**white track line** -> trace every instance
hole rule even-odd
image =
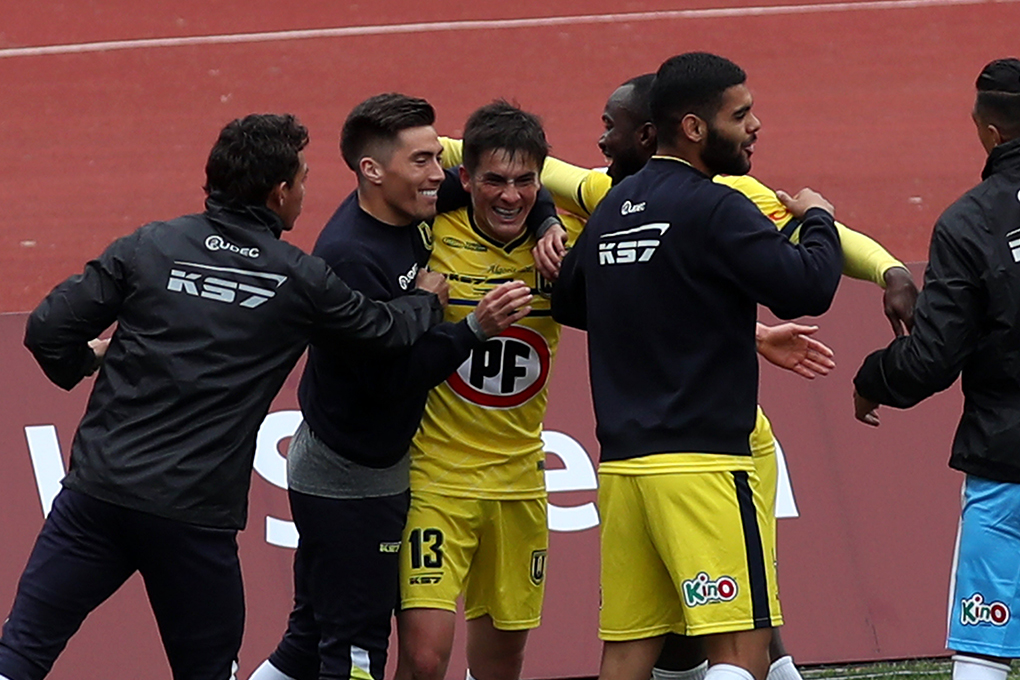
[[[842,2],[680,10],[674,10],[497,20],[478,20],[377,25],[219,35],[125,40],[0,49],[0,59],[5,58],[181,46],[288,41],[321,38],[417,33],[505,29],[630,22],[819,13],[903,9],[990,4],[1014,4],[1020,0],[864,0],[860,2]]]

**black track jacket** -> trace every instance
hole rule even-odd
[[[758,376],[755,340],[757,302],[784,318],[824,312],[830,304],[841,276],[842,254],[832,216],[820,208],[809,210],[802,221],[800,245],[793,245],[745,196],[716,182],[677,158],[653,157],[642,170],[614,187],[594,212],[580,238],[565,259],[553,291],[553,315],[556,320],[588,331],[589,365],[602,461],[619,460],[657,453],[716,453],[750,456],[748,438],[754,426]]]
[[[25,341],[50,380],[68,390],[90,372],[95,356],[86,343],[116,322],[116,328],[72,446],[71,466],[63,485],[112,504],[198,525],[236,529],[243,528],[257,433],[273,399],[309,341],[356,353],[368,342],[391,347],[408,347],[443,316],[438,299],[432,294],[410,295],[388,305],[367,300],[336,277],[324,262],[279,239],[283,224],[275,214],[263,207],[227,208],[211,198],[204,213],[149,224],[114,242],[80,274],[57,286],[29,316]]]
[[[996,481],[1020,483],[1020,138],[992,149],[982,175],[984,181],[966,193],[941,215],[933,231],[924,286],[917,301],[914,331],[866,358],[854,381],[859,395],[878,402],[904,409],[951,385],[962,371],[962,388],[965,399],[963,413],[953,442],[950,466],[964,472]]]

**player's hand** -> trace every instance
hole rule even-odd
[[[93,374],[98,370],[102,363],[111,340],[109,339],[102,339],[96,338],[87,343],[89,348],[93,351],[95,358],[90,371],[88,372],[89,376]]]
[[[103,359],[111,341],[110,339],[101,339],[97,338],[87,342],[88,345],[93,351],[98,361]]]
[[[449,298],[449,285],[444,275],[424,269],[419,271],[416,280],[416,288],[436,294],[444,307],[448,304]]]
[[[832,358],[834,353],[829,347],[819,341],[809,337],[818,330],[818,326],[806,326],[793,323],[786,323],[771,327],[758,323],[756,333],[757,351],[768,361],[808,379],[827,375],[836,365]]]
[[[909,271],[901,267],[892,267],[883,274],[886,286],[883,298],[884,308],[884,313],[889,320],[897,337],[909,334],[913,327],[914,321],[914,308],[918,294],[918,290]]]
[[[793,197],[781,190],[776,192],[778,198],[789,211],[798,219],[802,219],[808,210],[816,207],[821,208],[831,215],[835,215],[834,206],[820,194],[809,188],[804,188]]]
[[[879,404],[863,397],[854,390],[853,397],[854,402],[855,418],[860,421],[868,425],[877,427],[880,423],[877,411]]]
[[[475,316],[482,330],[488,338],[498,335],[525,316],[531,311],[530,304],[533,298],[529,287],[523,281],[511,281],[498,286],[483,297],[474,310]]]
[[[541,275],[549,281],[555,281],[558,277],[561,264],[566,254],[567,232],[561,225],[555,225],[550,227],[532,250],[533,255],[537,269]]]

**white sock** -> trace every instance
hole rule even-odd
[[[729,664],[714,664],[709,667],[704,680],[755,680],[753,674],[746,669],[741,667]]]
[[[686,670],[670,670],[654,667],[652,671],[652,680],[703,680],[708,670],[708,662],[707,660],[696,666]]]
[[[766,680],[802,680],[802,677],[795,665],[791,656],[787,655],[775,660],[770,666],[767,675]]]
[[[249,677],[249,680],[296,680],[285,674],[272,665],[269,660],[265,660]]]
[[[952,680],[1005,680],[1010,670],[1010,665],[963,654],[952,655],[953,666],[952,673]]]

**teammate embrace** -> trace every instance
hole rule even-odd
[[[757,324],[759,303],[784,319],[826,311],[843,273],[884,286],[886,312],[898,336],[911,331],[917,290],[906,268],[871,239],[835,222],[833,205],[808,188],[791,197],[748,176],[760,126],[742,68],[716,55],[688,52],[619,87],[607,102],[600,146],[610,162],[607,175],[552,159],[539,118],[501,100],[481,107],[466,122],[463,142],[439,139],[428,102],[396,93],[372,97],[353,109],[342,128],[341,153],[359,183],[322,230],[311,257],[278,240],[302,211],[307,133],[291,116],[251,116],[227,125],[209,156],[206,212],[139,228],[54,290],[31,315],[25,341],[51,380],[67,389],[98,369],[99,376],[73,446],[71,470],[33,550],[0,642],[0,680],[42,679],[81,621],[133,573],[142,572],[175,679],[229,678],[236,668],[244,610],[235,534],[243,525],[256,428],[301,352],[312,344],[298,394],[304,418],[288,453],[289,499],[300,536],[294,564],[294,605],[284,637],[253,680],[384,679],[393,611],[399,627],[398,680],[442,680],[450,661],[458,598],[464,598],[469,678],[518,680],[529,630],[540,624],[548,541],[542,429],[549,377],[562,323],[586,330],[600,454],[602,680],[647,680],[650,674],[670,680],[788,680],[799,677],[776,631],[783,622],[775,579],[775,437],[757,401],[758,354],[806,377],[826,374],[834,364],[811,326]],[[1008,442],[983,448],[991,418],[971,402],[1015,391],[1016,310],[1000,300],[1014,300],[1013,276],[985,277],[1012,264],[976,241],[966,226],[993,211],[990,229],[1005,245],[1017,223],[1015,195],[1020,131],[1020,62],[1004,59],[982,73],[974,116],[989,156],[985,185],[943,216],[914,333],[868,359],[856,381],[858,417],[875,425],[877,402],[908,406],[969,370],[968,415],[953,463],[968,473],[962,555],[977,555],[991,506],[1011,505],[1017,474]],[[956,625],[950,639],[966,655],[956,665],[968,680],[1003,680],[1003,661],[1020,653],[1020,641],[992,642]],[[962,596],[991,592],[974,558],[960,564]],[[950,317],[957,335],[940,333],[939,315]],[[116,322],[112,340],[93,340]],[[1011,575],[1013,556],[995,568]]]

